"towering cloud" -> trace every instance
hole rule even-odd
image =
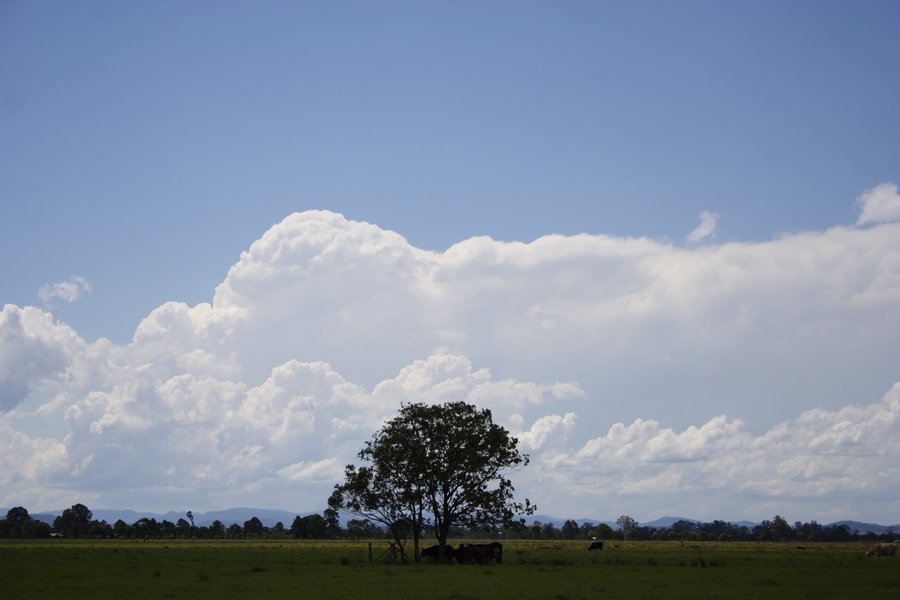
[[[165,303],[141,321],[130,344],[88,343],[43,309],[7,305],[0,316],[0,503],[48,509],[81,501],[160,509],[256,503],[318,511],[331,486],[368,436],[404,402],[466,400],[491,409],[496,420],[516,434],[533,463],[515,477],[517,489],[553,513],[612,517],[623,512],[649,518],[663,511],[702,517],[757,518],[780,506],[853,508],[839,500],[851,490],[872,519],[890,512],[884,481],[895,481],[896,456],[887,441],[899,433],[896,349],[900,328],[900,223],[883,223],[885,210],[867,228],[840,227],[761,242],[680,247],[642,238],[549,235],[526,244],[473,237],[439,253],[414,248],[399,234],[322,210],[291,215],[271,228],[241,256],[206,304]],[[704,240],[715,230],[715,215],[707,214],[693,237]],[[866,199],[862,212],[882,203]]]

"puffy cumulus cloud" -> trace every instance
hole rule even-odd
[[[69,303],[76,301],[85,293],[91,293],[92,289],[87,279],[81,276],[72,276],[68,280],[42,286],[38,291],[38,295],[41,301],[46,305],[52,304],[54,300],[59,299]]]
[[[550,445],[560,446],[566,442],[569,434],[573,430],[577,418],[575,412],[568,412],[564,416],[550,415],[538,419],[529,430],[520,434],[518,438],[524,450],[541,450]]]
[[[10,410],[25,400],[34,387],[44,384],[49,379],[65,371],[74,356],[85,344],[70,327],[54,322],[52,315],[33,307],[22,308],[12,305],[5,305],[0,315],[0,412]]]
[[[430,331],[431,316],[424,294],[434,254],[412,247],[402,236],[370,224],[351,221],[325,210],[293,214],[262,235],[230,270],[224,282],[217,287],[212,305],[213,311],[230,311],[241,316],[235,328],[234,347],[246,376],[255,378],[267,372],[271,365],[295,358],[332,362],[373,384],[436,346],[436,338]]]
[[[697,242],[714,234],[716,230],[719,216],[717,213],[712,213],[708,211],[702,211],[699,216],[699,225],[686,236],[687,242]]]
[[[631,420],[628,406],[665,417],[678,414],[672,407],[690,401],[701,414],[746,414],[746,406],[763,404],[755,414],[785,420],[795,411],[799,382],[813,386],[807,396],[832,409],[841,404],[845,369],[858,372],[860,381],[873,382],[864,392],[871,394],[897,373],[887,357],[900,333],[900,317],[894,309],[900,297],[900,224],[884,224],[864,229],[837,227],[827,231],[788,235],[762,243],[736,243],[683,248],[642,238],[618,238],[600,235],[545,236],[528,243],[498,241],[483,237],[465,240],[438,254],[414,248],[400,235],[326,211],[311,211],[290,216],[267,231],[234,265],[209,304],[168,303],[153,311],[138,327],[126,362],[155,369],[163,376],[175,372],[238,380],[254,386],[267,377],[273,366],[292,360],[326,361],[355,382],[370,387],[422,357],[438,353],[461,355],[494,371],[500,381],[576,381],[603,405],[604,419]],[[731,387],[725,400],[702,391]]]
[[[626,498],[632,509],[671,504],[669,509],[701,518],[722,518],[724,510],[732,511],[727,518],[759,518],[772,515],[752,513],[761,506],[790,507],[810,518],[817,513],[828,519],[857,513],[860,502],[887,515],[893,506],[892,491],[900,472],[900,447],[895,443],[900,435],[900,383],[895,384],[880,402],[862,406],[847,406],[835,411],[814,409],[755,436],[738,420],[720,416],[678,432],[655,421],[637,419],[629,425],[618,423],[610,427],[606,434],[589,440],[582,448],[534,462],[540,479],[553,482],[558,496],[594,497],[594,506],[614,505]],[[712,505],[717,513],[697,515],[698,498]],[[743,507],[729,507],[735,497],[745,498]],[[581,502],[581,511],[593,503]]]
[[[856,224],[861,225],[874,223],[893,222],[900,221],[900,197],[897,184],[885,183],[865,191],[857,200],[855,205],[861,210]]]
[[[435,355],[402,368],[396,377],[379,383],[371,392],[348,380],[326,363],[289,361],[274,368],[258,386],[182,373],[163,379],[154,368],[113,371],[105,388],[92,390],[63,408],[65,432],[57,438],[31,437],[15,429],[14,418],[1,422],[11,436],[3,441],[9,480],[26,484],[36,498],[52,490],[73,489],[95,498],[128,490],[134,498],[187,488],[206,505],[225,502],[241,493],[296,494],[298,487],[318,490],[320,503],[368,437],[405,402],[475,401],[477,397],[496,398],[499,391],[484,391],[495,383],[486,369],[474,369],[463,356]],[[576,386],[503,381],[504,389],[520,389],[521,402],[542,402],[580,394]],[[541,419],[525,436],[541,437],[541,444],[556,431],[571,429],[575,416],[568,413],[560,424]]]
[[[192,307],[180,302],[167,302],[154,310],[138,325],[131,344],[127,348],[125,362],[154,370],[161,376],[176,373],[188,373],[200,376],[210,376],[222,378],[239,378],[241,371],[236,349],[240,344],[236,330],[246,317],[246,311],[235,307],[216,308],[205,302]]]
[[[491,410],[494,421],[502,425],[515,434],[523,432],[528,419],[548,405],[568,401],[576,401],[585,398],[584,392],[577,384],[569,383],[544,384],[507,379],[494,381],[489,370],[485,368],[474,370],[469,358],[459,355],[439,354],[417,361],[401,370],[396,378],[379,383],[373,391],[373,398],[386,406],[398,406],[403,403],[413,402],[440,403],[463,401]]]
[[[102,340],[89,344],[39,308],[6,306],[0,316],[0,403],[4,449],[17,458],[8,475],[42,499],[69,488],[86,498],[166,498],[191,489],[193,506],[214,506],[263,494],[270,505],[294,506],[294,497],[324,499],[330,474],[336,478],[372,432],[404,402],[468,401],[491,410],[532,455],[532,465],[516,476],[516,487],[541,505],[572,514],[598,514],[594,500],[609,502],[602,514],[634,512],[625,502],[645,502],[650,511],[689,506],[701,496],[720,505],[707,516],[722,518],[738,492],[763,502],[870,490],[873,506],[893,468],[877,444],[895,424],[895,390],[880,404],[847,408],[848,398],[876,398],[897,376],[896,349],[900,328],[900,222],[781,236],[770,241],[680,247],[643,238],[547,235],[525,244],[473,237],[439,253],[418,250],[398,234],[321,210],[292,215],[271,228],[240,257],[207,304],[164,303],[141,321],[126,346]]]

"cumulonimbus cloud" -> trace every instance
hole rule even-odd
[[[897,434],[895,388],[881,401],[856,409],[849,402],[881,396],[899,378],[893,353],[900,335],[900,223],[884,223],[783,236],[766,242],[677,246],[643,238],[547,235],[527,244],[473,237],[439,253],[414,248],[401,235],[322,210],[293,214],[271,228],[239,258],[208,304],[165,303],[141,321],[130,344],[85,341],[43,309],[7,305],[0,316],[0,487],[8,491],[0,503],[50,507],[72,503],[72,493],[110,505],[213,506],[251,502],[264,490],[269,504],[317,511],[339,471],[377,427],[404,402],[466,400],[490,409],[532,455],[532,464],[517,476],[517,489],[533,500],[570,514],[673,510],[695,506],[698,489],[711,505],[688,516],[740,517],[725,511],[741,493],[750,513],[783,502],[811,503],[855,487],[873,491],[859,502],[874,512],[889,512],[877,474],[891,469],[892,454],[872,451],[871,441]]]

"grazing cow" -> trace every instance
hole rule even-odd
[[[888,556],[893,557],[896,555],[897,547],[897,543],[875,543],[866,554],[866,556],[876,557],[883,556]]]
[[[589,551],[598,550],[602,550],[603,548],[603,541],[593,541],[589,547]]]
[[[423,557],[428,557],[436,561],[440,559],[440,545],[435,545],[424,549],[419,553]],[[449,559],[453,560],[455,553],[454,549],[449,545],[445,547],[445,556]]]
[[[471,562],[479,564],[484,564],[493,560],[498,564],[502,564],[502,544],[495,542],[488,544],[481,544],[461,545],[456,551],[456,555],[457,559],[460,564]]]

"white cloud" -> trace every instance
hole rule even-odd
[[[85,293],[91,293],[92,289],[88,281],[84,277],[78,276],[72,276],[68,280],[42,286],[38,291],[38,295],[41,301],[46,305],[51,305],[55,299],[59,299],[69,303],[76,301]]]
[[[548,415],[537,420],[529,431],[522,433],[518,437],[523,449],[533,451],[544,449],[550,445],[560,446],[565,442],[576,423],[577,415],[573,412],[568,412],[564,416],[554,415]]]
[[[874,223],[895,222],[900,221],[900,195],[896,184],[884,183],[866,191],[856,199],[856,205],[860,210],[860,214],[857,220],[857,225],[862,225]]]
[[[686,236],[686,240],[690,242],[696,242],[708,237],[714,235],[717,227],[718,214],[707,211],[702,211],[699,216],[699,225]]]
[[[748,498],[778,500],[781,506],[810,513],[836,518],[856,513],[858,503],[875,504],[879,498],[885,507],[893,506],[892,490],[900,473],[900,447],[895,443],[900,433],[900,382],[877,403],[864,406],[848,406],[836,411],[810,410],[757,436],[748,431],[741,421],[717,416],[704,424],[677,432],[654,421],[636,420],[629,425],[614,424],[604,436],[593,438],[580,449],[562,456],[556,455],[550,464],[539,465],[559,486],[558,495],[594,495],[597,503],[612,504],[627,496],[633,508],[674,501],[669,497],[692,493],[692,500],[676,499],[676,510],[702,518],[719,518],[733,495],[744,495]],[[716,514],[700,514],[690,505],[699,498],[716,498]],[[730,519],[762,517],[746,507],[730,507]]]
[[[515,475],[517,490],[555,512],[601,516],[684,507],[688,516],[726,518],[740,493],[748,514],[784,502],[818,506],[857,487],[857,504],[888,515],[892,505],[881,499],[890,456],[871,443],[896,432],[895,390],[881,403],[854,408],[849,401],[877,397],[898,378],[895,352],[900,333],[900,224],[886,223],[783,236],[763,243],[712,244],[685,248],[641,238],[548,235],[526,244],[473,237],[437,254],[415,248],[399,235],[322,210],[291,215],[252,245],[217,288],[211,304],[166,303],[149,313],[124,347],[102,339],[90,345],[44,310],[6,306],[0,316],[0,453],[9,452],[5,504],[48,501],[68,489],[84,498],[113,498],[136,506],[147,499],[162,503],[189,496],[194,506],[221,506],[262,493],[270,505],[291,506],[300,496],[318,504],[295,507],[316,511],[327,494],[326,475],[353,458],[365,439],[404,402],[468,401],[491,410],[532,455],[532,465]]]
[[[66,325],[54,323],[52,315],[33,307],[20,308],[13,305],[5,305],[0,313],[0,412],[10,410],[25,400],[34,388],[63,372],[70,363],[74,354],[82,348],[83,343],[73,330]]]
[[[464,357],[436,355],[406,366],[395,378],[381,382],[371,393],[344,378],[327,364],[290,361],[273,369],[268,378],[256,386],[182,374],[161,381],[152,369],[135,370],[108,389],[93,391],[64,408],[66,434],[58,440],[43,440],[18,432],[4,442],[9,472],[27,469],[27,480],[35,498],[53,489],[77,488],[101,498],[106,490],[131,489],[136,496],[161,488],[186,486],[210,502],[226,502],[234,489],[251,489],[262,484],[282,490],[288,501],[298,485],[319,489],[322,503],[346,463],[352,462],[363,441],[386,419],[395,415],[402,402],[474,401],[479,395],[490,406],[492,394],[483,390],[495,384],[486,370],[474,370]],[[550,386],[508,381],[501,385],[522,390],[525,396],[552,398],[580,393],[575,386]],[[546,423],[544,438],[554,430],[571,429],[575,414],[567,414],[563,420],[543,419],[526,435],[532,435]],[[523,421],[506,412],[498,421]],[[10,419],[2,423],[11,432],[15,421]],[[12,502],[18,490],[0,502]]]

